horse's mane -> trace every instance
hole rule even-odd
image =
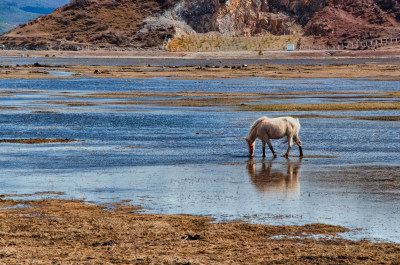
[[[253,124],[250,129],[249,135],[258,127],[261,122],[269,118],[266,117],[264,116],[256,120]]]

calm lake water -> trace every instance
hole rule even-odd
[[[400,81],[374,81],[367,79],[327,79],[275,80],[256,78],[213,80],[180,80],[160,78],[144,79],[107,79],[79,78],[75,79],[17,80],[0,80],[0,128],[0,139],[55,138],[69,138],[83,141],[61,144],[28,145],[7,143],[0,143],[0,194],[28,194],[47,191],[62,192],[66,195],[41,195],[81,199],[96,203],[116,202],[122,200],[131,200],[131,205],[141,205],[145,213],[178,214],[191,214],[209,216],[221,221],[237,219],[268,224],[290,224],[299,225],[319,222],[344,226],[354,230],[343,236],[355,239],[364,238],[387,241],[400,242],[400,123],[396,121],[376,121],[357,119],[368,116],[400,116],[400,111],[333,112],[239,112],[230,107],[189,108],[171,107],[144,103],[151,98],[143,98],[142,104],[118,104],[121,99],[89,97],[91,93],[124,91],[178,92],[183,91],[206,92],[263,92],[330,91],[354,92],[399,91]],[[306,114],[334,116],[329,118],[300,118],[302,128],[300,134],[305,155],[304,159],[299,159],[297,146],[293,146],[290,159],[279,157],[273,160],[269,152],[264,160],[261,156],[261,144],[256,142],[256,157],[250,161],[244,139],[253,121],[263,115],[270,117]],[[351,94],[337,97],[319,96],[298,96],[289,99],[273,98],[263,103],[319,103],[381,101],[380,98],[353,98]],[[282,139],[271,142],[278,154],[284,154],[287,148]]]

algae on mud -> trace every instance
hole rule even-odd
[[[59,139],[53,138],[49,139],[45,138],[32,138],[28,139],[0,139],[0,143],[9,143],[28,144],[36,144],[55,143],[68,143],[77,141],[81,141],[80,140],[68,139]]]
[[[163,263],[174,264],[190,263],[195,264],[267,263],[297,264],[302,263],[344,263],[349,264],[372,263],[396,263],[400,258],[400,245],[387,243],[381,244],[364,241],[355,242],[342,239],[337,235],[348,230],[342,227],[322,224],[313,224],[301,226],[272,226],[247,223],[243,222],[213,223],[211,218],[182,215],[175,216],[138,214],[136,208],[122,203],[108,207],[91,205],[75,200],[14,200],[8,198],[0,200],[0,218],[1,222],[0,261],[6,263],[34,263],[39,264],[68,263],[159,264]],[[14,208],[15,204],[22,207]]]

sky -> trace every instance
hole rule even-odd
[[[55,9],[66,4],[70,2],[70,0],[0,0],[0,34],[4,33],[16,27],[20,24],[24,24],[30,20],[42,15],[50,13]]]

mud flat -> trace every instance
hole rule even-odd
[[[216,79],[254,77],[259,77],[283,79],[326,78],[374,78],[398,81],[400,74],[400,65],[392,64],[377,64],[373,63],[355,64],[303,65],[284,65],[270,64],[265,62],[251,65],[217,63],[212,65],[202,66],[191,65],[179,66],[151,65],[125,65],[121,66],[117,65],[43,65],[39,64],[33,65],[5,65],[0,68],[0,79],[45,79],[86,77],[109,78],[143,78],[162,77],[186,79]],[[62,75],[57,74],[58,71],[62,71]]]
[[[341,239],[338,233],[347,232],[347,228],[322,224],[313,224],[302,226],[274,226],[251,224],[243,222],[213,223],[211,218],[193,216],[177,215],[173,216],[144,214],[137,213],[137,208],[123,204],[96,206],[73,200],[14,200],[3,195],[0,204],[1,235],[0,248],[0,259],[2,263],[11,264],[21,263],[48,264],[60,263],[99,264],[107,263],[118,264],[196,264],[267,263],[304,264],[315,263],[376,264],[394,264],[400,260],[400,245],[388,243],[380,244],[363,241],[354,242]]]
[[[58,139],[54,138],[50,139],[44,138],[32,138],[28,139],[2,139],[1,138],[0,143],[10,143],[29,144],[36,144],[55,143],[68,143],[77,141],[78,140],[68,139]]]

